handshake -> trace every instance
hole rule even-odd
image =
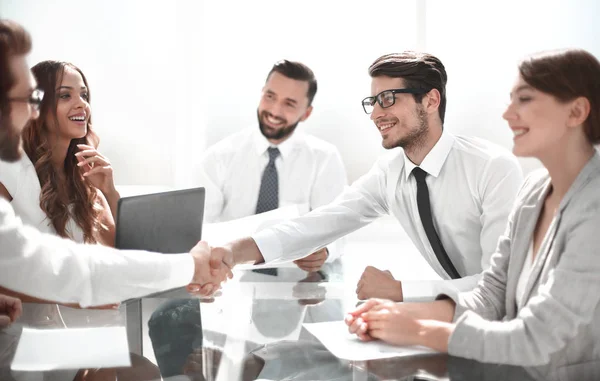
[[[188,292],[204,296],[209,296],[218,290],[223,282],[233,277],[232,269],[234,265],[233,252],[230,247],[210,247],[206,241],[201,241],[189,252],[193,258],[195,267],[193,279],[187,287]]]
[[[187,288],[188,292],[203,296],[207,296],[211,295],[219,289],[222,282],[233,277],[232,269],[234,265],[242,263],[256,264],[264,262],[262,254],[255,242],[252,238],[246,237],[229,243],[220,247],[210,247],[206,241],[200,241],[190,252],[194,260],[195,267],[194,276]],[[328,248],[323,248],[307,256],[293,261],[299,268],[310,273],[314,272],[319,270],[329,256]]]

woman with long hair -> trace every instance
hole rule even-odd
[[[90,97],[90,91],[86,77],[80,69],[70,63],[55,61],[43,61],[34,66],[32,70],[40,88],[45,91],[45,98],[41,105],[39,118],[30,122],[23,131],[24,150],[34,167],[40,184],[39,206],[46,216],[47,221],[58,235],[87,243],[100,243],[105,245],[114,246],[114,215],[119,197],[114,185],[111,166],[107,159],[96,150],[99,140],[92,128]]]
[[[491,267],[483,273],[482,279],[473,291],[442,296],[434,302],[397,304],[390,301],[370,300],[349,314],[346,319],[350,331],[364,340],[379,339],[399,345],[424,345],[452,355],[488,362],[527,366],[549,366],[550,370],[568,373],[579,368],[600,376],[600,195],[600,155],[593,145],[600,143],[600,61],[584,50],[569,49],[536,54],[522,61],[519,67],[519,75],[510,95],[510,103],[503,116],[514,134],[514,152],[517,156],[538,158],[545,168],[531,174],[524,183],[510,216],[505,234],[499,240],[496,253],[491,258]]]
[[[22,155],[21,159],[13,163],[0,162],[0,195],[8,199],[24,223],[35,226],[39,230],[81,242],[114,246],[115,227],[114,214],[119,197],[114,185],[110,162],[96,150],[99,139],[92,129],[91,117],[90,92],[86,77],[81,70],[71,63],[56,61],[43,61],[33,67],[32,71],[40,89],[45,94],[40,106],[40,116],[28,122],[23,131],[23,147],[26,155]],[[45,326],[71,326],[94,319],[100,324],[113,324],[121,321],[117,312],[91,313],[53,305],[25,305],[23,321],[34,326],[41,324]],[[42,303],[49,302],[18,294],[26,302]]]

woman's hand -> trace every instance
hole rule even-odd
[[[379,339],[392,344],[401,345],[413,345],[417,343],[420,329],[420,321],[411,314],[409,310],[403,308],[404,304],[399,304],[392,301],[380,299],[370,299],[358,307],[347,315],[345,321],[349,328],[349,332],[355,334],[363,341],[367,341]]]
[[[80,151],[75,154],[78,161],[78,165],[83,174],[84,178],[95,187],[101,191],[107,199],[110,199],[112,195],[116,193],[113,176],[113,168],[109,160],[95,149],[94,147],[83,144],[76,145]]]
[[[419,344],[419,335],[421,331],[421,321],[408,311],[403,304],[399,304],[391,301],[381,301],[367,311],[361,314],[361,318],[366,322],[368,335],[375,339],[379,339],[391,344],[400,345],[414,345]]]

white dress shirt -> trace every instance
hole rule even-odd
[[[470,290],[475,286],[481,271],[490,265],[490,257],[495,251],[499,236],[503,233],[514,199],[523,179],[521,168],[516,158],[506,150],[481,139],[456,136],[445,132],[419,166],[429,174],[426,179],[428,187],[434,224],[443,245],[454,266],[463,278],[438,284],[444,288],[451,286],[463,290]],[[416,199],[416,182],[410,171],[416,166],[407,158],[402,150],[394,150],[376,163],[370,172],[360,178],[331,204],[319,208],[308,214],[259,232],[253,236],[266,262],[274,262],[302,257],[334,240],[368,224],[384,214],[395,216],[420,252],[436,272],[444,279],[451,279],[438,261],[426,235],[419,214]]]
[[[243,130],[228,137],[209,148],[201,160],[199,170],[200,178],[199,185],[206,187],[205,222],[222,222],[248,216],[255,214],[263,172],[269,161],[268,148],[273,146],[261,133],[257,125]],[[346,173],[339,153],[336,147],[329,143],[296,130],[288,139],[276,146],[281,153],[274,162],[278,172],[279,188],[279,207],[294,205],[301,205],[306,212],[333,201],[343,190],[347,183]]]
[[[44,299],[67,303],[78,303],[83,306],[101,305],[113,303],[187,285],[192,280],[195,266],[193,259],[190,254],[171,254],[167,255],[138,251],[120,251],[98,245],[81,245],[69,240],[42,233],[29,226],[23,226],[20,219],[16,217],[9,203],[0,197],[0,285],[18,292]]]

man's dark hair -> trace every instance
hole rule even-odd
[[[299,62],[285,60],[281,60],[274,64],[267,77],[267,82],[273,72],[279,73],[291,79],[309,82],[309,88],[307,94],[309,107],[311,105],[317,91],[317,81],[313,72],[309,67]]]
[[[443,125],[446,106],[446,90],[447,76],[443,63],[436,57],[431,54],[408,51],[400,53],[387,54],[380,57],[369,67],[369,73],[371,77],[386,76],[394,78],[402,78],[407,88],[420,88],[429,90],[435,88],[440,92],[441,97],[438,112]],[[412,94],[416,102],[421,102],[425,94]]]

